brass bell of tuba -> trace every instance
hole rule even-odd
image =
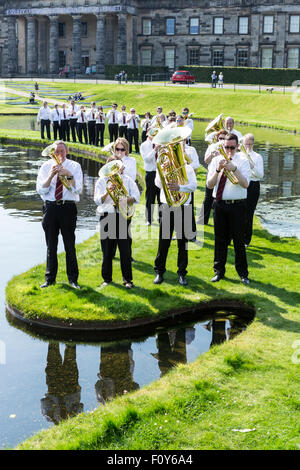
[[[129,219],[133,216],[134,212],[134,205],[129,205],[127,202],[128,192],[124,185],[124,184],[120,175],[120,170],[124,164],[119,160],[112,160],[104,165],[99,171],[99,176],[107,178],[106,188],[108,193],[113,201],[115,205],[119,210],[122,215],[125,219]],[[112,191],[109,187],[109,182],[117,187]]]
[[[220,131],[221,130],[225,130],[223,119],[223,113],[219,115],[214,119],[214,120],[209,123],[205,130],[205,141],[208,142],[214,142],[216,133]]]
[[[160,146],[158,151],[157,166],[166,200],[169,206],[176,207],[184,204],[189,197],[189,193],[185,193],[177,191],[171,191],[166,185],[171,182],[176,182],[180,185],[186,185],[188,180],[185,165],[184,140],[188,138],[191,134],[191,129],[187,127],[175,127],[173,128],[166,128],[158,132],[152,141],[155,144]]]
[[[57,165],[61,165],[61,162],[57,156],[56,153],[57,146],[59,142],[56,141],[45,148],[42,152],[42,156],[44,156],[52,158],[57,164]],[[67,180],[65,176],[59,176],[59,178],[66,189],[71,190],[71,187]]]

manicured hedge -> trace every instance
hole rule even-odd
[[[149,66],[127,65],[105,65],[105,79],[114,79],[115,75],[121,71],[125,71],[128,77],[128,81],[133,80],[131,79],[138,80],[143,80],[144,75],[148,75],[147,80],[149,80],[149,75],[158,74],[165,77],[169,77],[170,76],[168,67],[162,66]]]
[[[237,67],[223,67],[201,66],[181,66],[177,68],[180,69],[189,70],[196,78],[196,82],[204,82],[206,83],[211,81],[211,75],[214,69],[218,75],[221,70],[224,76],[224,83],[247,84],[276,85],[287,86],[291,86],[295,80],[300,80],[300,69],[287,69],[265,68]]]

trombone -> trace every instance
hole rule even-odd
[[[243,143],[241,142],[239,146],[240,146],[240,151],[246,156],[249,161],[250,164],[254,166],[255,166],[255,165],[250,155],[247,151]]]
[[[61,162],[57,156],[55,152],[56,152],[57,144],[55,141],[53,144],[51,144],[45,148],[42,152],[42,156],[46,156],[51,158],[55,161],[57,165],[61,166]],[[71,186],[68,182],[65,176],[58,176],[63,185],[67,190],[71,190]]]

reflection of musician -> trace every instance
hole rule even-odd
[[[132,143],[134,140],[135,148],[135,152],[139,154],[139,128],[140,116],[135,113],[135,109],[131,107],[130,112],[130,114],[127,119],[128,128],[127,131],[129,146],[129,153],[133,152],[132,151]]]
[[[76,346],[72,346],[66,345],[64,353],[64,361],[60,353],[59,343],[50,342],[48,346],[47,365],[45,370],[46,374],[46,382],[48,387],[48,391],[45,397],[41,401],[42,414],[49,420],[57,424],[62,420],[75,415],[83,411],[83,405],[80,401],[81,395],[81,388],[78,382],[78,369],[76,361]]]
[[[133,379],[134,364],[133,357],[133,352],[131,348],[131,343],[122,342],[107,346],[102,346],[101,349],[99,380],[95,385],[97,399],[100,403],[104,404],[108,401],[112,400],[115,396],[122,395],[131,391],[137,390],[139,386]]]
[[[100,141],[100,146],[103,147],[104,145],[104,141],[105,121],[105,114],[102,106],[98,106],[97,112],[96,115],[95,136],[95,146],[99,146],[99,139]]]
[[[166,183],[170,191],[178,191],[190,194],[186,202],[182,205],[178,207],[169,207],[167,203],[162,184],[158,170],[156,173],[155,184],[160,190],[160,198],[161,204],[160,209],[161,213],[159,239],[159,243],[157,255],[155,261],[154,269],[157,275],[153,282],[160,285],[163,281],[163,275],[166,269],[166,262],[169,248],[174,230],[175,229],[178,249],[177,264],[178,282],[184,286],[188,284],[186,279],[188,260],[188,245],[187,241],[193,239],[195,234],[191,233],[192,219],[191,193],[197,189],[197,181],[195,173],[191,165],[186,164],[187,184],[181,186],[176,182]]]
[[[123,137],[127,139],[128,139],[127,133],[127,129],[128,125],[127,120],[129,115],[128,114],[126,111],[126,106],[122,104],[121,111],[119,114],[119,137]]]
[[[128,289],[133,288],[132,275],[131,246],[130,223],[130,219],[126,219],[122,214],[119,207],[116,206],[107,189],[107,183],[109,187],[109,191],[113,194],[119,190],[115,184],[107,181],[108,177],[101,177],[96,181],[94,200],[98,207],[97,211],[100,215],[100,235],[101,247],[103,255],[102,267],[103,287],[107,286],[112,280],[112,262],[117,245],[120,253],[120,262],[124,285]],[[128,193],[127,204],[131,205],[139,202],[140,194],[136,183],[129,177],[123,174],[120,174],[121,179]],[[116,156],[108,158],[108,162],[119,159],[119,154],[124,152],[124,147],[119,143],[115,150]]]
[[[250,166],[246,157],[236,152],[238,147],[238,137],[234,134],[229,134],[225,136],[224,145],[224,149],[229,160],[228,162],[222,155],[216,157],[212,160],[207,178],[207,184],[208,188],[213,188],[214,204],[214,221],[215,243],[214,266],[215,275],[210,281],[217,282],[224,278],[228,247],[229,243],[233,239],[235,254],[235,267],[238,274],[244,284],[249,284],[248,273],[248,268],[244,240],[247,188],[249,184],[250,176]],[[234,185],[224,173],[224,169],[237,178],[238,183]]]
[[[246,246],[249,246],[252,236],[253,222],[253,218],[259,197],[260,193],[260,181],[264,175],[264,168],[262,156],[253,150],[254,140],[253,134],[246,134],[243,138],[243,143],[247,151],[250,156],[252,161],[250,161],[251,177],[249,185],[247,189],[247,209],[245,238],[245,242]]]
[[[165,375],[165,374],[179,363],[185,364],[187,362],[186,351],[186,333],[185,328],[178,330],[169,330],[165,332],[157,334],[156,345],[157,345],[158,353],[152,354],[158,361],[158,365],[161,372],[161,376]]]

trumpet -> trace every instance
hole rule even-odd
[[[46,147],[42,152],[42,156],[46,156],[52,158],[57,164],[57,165],[61,166],[61,163],[55,152],[56,152],[57,144],[55,141],[54,143]],[[71,190],[71,186],[65,176],[58,176],[63,185],[66,189]]]
[[[134,206],[127,203],[127,197],[129,197],[128,191],[125,187],[120,174],[120,170],[124,164],[119,160],[112,160],[104,165],[99,171],[99,176],[107,178],[106,189],[109,195],[120,212],[125,219],[129,219],[133,216],[134,212]],[[114,190],[109,189],[109,183],[115,186]]]
[[[232,184],[238,184],[238,180],[231,170],[230,171],[223,169],[224,173],[229,180]],[[230,161],[230,157],[227,154],[222,145],[219,145],[217,149],[216,149],[228,162]]]

